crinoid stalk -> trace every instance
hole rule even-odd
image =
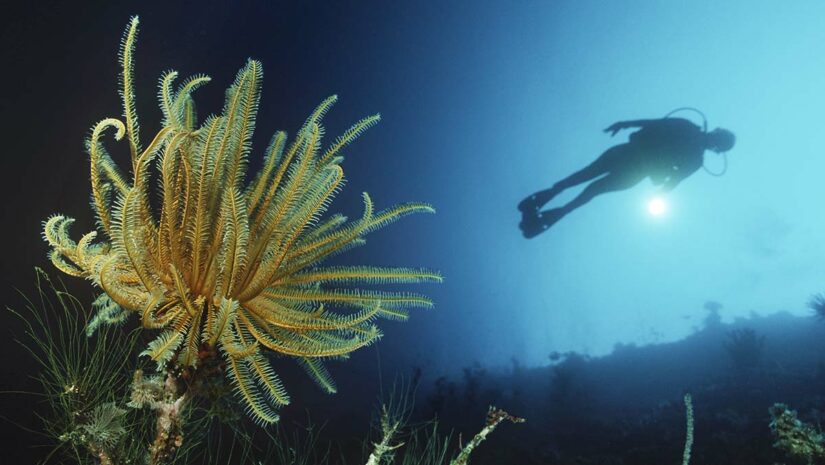
[[[375,318],[406,319],[408,308],[432,306],[431,300],[420,294],[376,291],[374,284],[442,281],[438,273],[422,269],[323,265],[326,258],[364,243],[364,236],[410,213],[433,212],[431,205],[410,202],[376,212],[370,196],[363,194],[364,212],[358,220],[325,213],[343,181],[342,150],[380,119],[379,114],[362,119],[324,148],[321,119],[337,99],[328,97],[311,114],[290,143],[285,132],[276,132],[265,152],[262,169],[246,182],[246,167],[260,96],[263,73],[261,63],[250,58],[227,91],[222,113],[198,124],[191,93],[211,78],[198,74],[173,87],[177,72],[169,71],[161,76],[158,95],[163,116],[162,128],[145,148],[141,142],[133,88],[133,57],[138,25],[136,16],[126,30],[120,52],[123,119],[107,118],[94,125],[87,143],[91,166],[92,201],[99,227],[76,242],[67,233],[73,220],[56,214],[45,222],[44,236],[52,248],[50,258],[57,268],[70,275],[86,278],[104,292],[96,304],[100,311],[96,322],[118,321],[135,312],[145,328],[161,331],[144,352],[161,366],[194,370],[211,354],[221,354],[225,370],[254,420],[266,424],[277,420],[276,408],[290,401],[267,356],[275,353],[296,358],[325,391],[336,391],[322,360],[342,357],[377,340],[381,334],[374,322]],[[127,139],[131,156],[131,175],[121,170],[101,143],[106,131],[114,131],[115,140]],[[150,201],[150,178],[154,169],[160,184],[157,202]]]

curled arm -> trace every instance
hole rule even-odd
[[[656,119],[640,119],[638,120],[630,120],[617,122],[604,129],[604,132],[609,133],[613,136],[618,132],[623,129],[638,127],[642,128],[648,126],[662,120]]]

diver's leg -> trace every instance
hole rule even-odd
[[[581,184],[608,173],[615,165],[626,149],[627,144],[620,144],[607,150],[594,161],[584,168],[557,182],[550,188],[535,193],[525,198],[519,203],[518,208],[522,213],[527,214],[537,213],[539,209],[559,194],[568,188]]]
[[[639,183],[646,175],[634,170],[623,173],[611,173],[591,183],[575,198],[564,206],[540,212],[530,218],[525,214],[520,227],[525,237],[531,238],[545,231],[562,218],[572,211],[587,203],[595,197],[605,193],[627,189]]]
[[[611,173],[606,176],[591,183],[575,198],[565,205],[557,209],[563,212],[564,215],[578,208],[587,203],[595,197],[604,193],[624,190],[634,186],[640,182],[646,176],[642,173],[639,173],[634,170],[632,171],[617,173]]]

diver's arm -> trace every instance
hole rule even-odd
[[[616,122],[604,130],[604,132],[609,133],[613,136],[619,131],[623,129],[638,127],[642,128],[661,121],[661,119],[641,119],[639,120],[632,120]]]

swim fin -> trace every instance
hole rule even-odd
[[[537,192],[523,199],[518,205],[518,210],[525,215],[535,215],[539,213],[539,209],[555,197],[561,190],[561,189],[554,187],[552,188]]]
[[[558,221],[565,215],[564,211],[560,208],[556,208],[534,214],[523,214],[522,220],[519,226],[525,238],[530,239],[542,233],[548,229]]]
[[[537,201],[536,194],[534,194],[527,197],[520,202],[517,207],[520,212],[525,215],[535,215],[538,211],[539,206]]]

